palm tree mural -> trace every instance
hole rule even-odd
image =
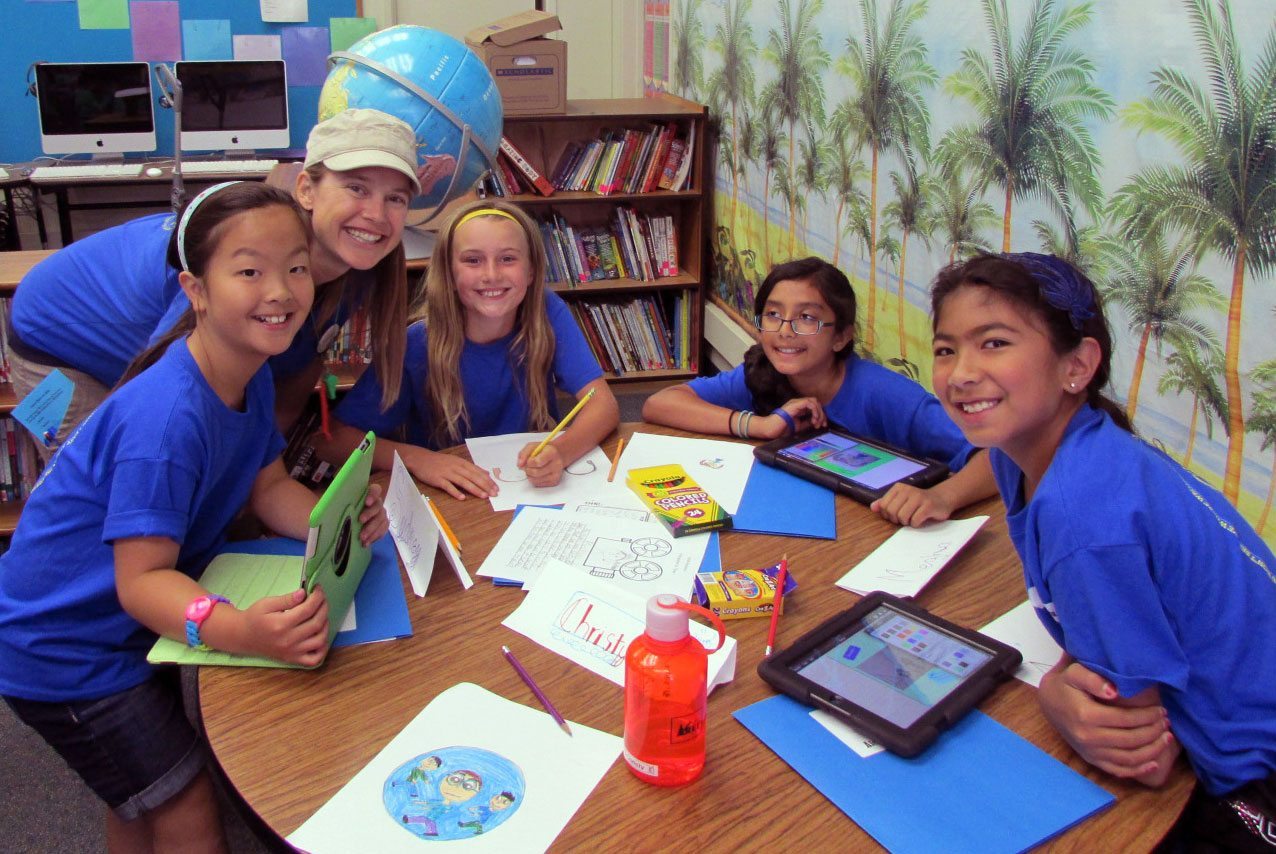
[[[1062,229],[1047,221],[1038,219],[1032,220],[1032,228],[1037,238],[1041,252],[1055,255],[1072,263],[1084,272],[1093,280],[1098,281],[1104,274],[1105,255],[1107,237],[1099,226],[1077,226],[1069,216],[1065,216]]]
[[[746,197],[749,192],[749,167],[759,161],[759,147],[758,124],[749,112],[742,110],[733,121],[735,125],[735,131],[732,136],[732,142],[734,147],[733,194],[736,186],[735,182],[738,178],[740,188]],[[733,197],[731,212],[731,225],[733,232],[737,224],[738,203]],[[746,233],[744,243],[748,244],[752,243]]]
[[[892,235],[887,233],[879,235],[877,247],[877,257],[887,263],[888,271],[894,270],[897,274],[901,253],[901,243]],[[865,318],[866,328],[873,328],[874,319],[879,307],[871,294],[867,302],[867,310],[864,314]],[[875,352],[875,347],[870,347],[866,340],[863,347],[870,352]],[[881,309],[885,309],[885,294],[883,294]]]
[[[910,146],[924,153],[929,147],[929,113],[923,94],[937,81],[937,74],[927,61],[926,47],[913,28],[926,11],[926,0],[891,0],[884,20],[879,20],[876,0],[859,0],[863,42],[848,36],[845,55],[837,63],[838,70],[849,77],[855,90],[852,96],[835,115],[834,124],[851,129],[870,150],[870,228],[868,300],[870,305],[865,330],[865,347],[871,350],[875,345],[874,314],[871,307],[876,298],[876,271],[879,161],[883,153]]]
[[[1265,362],[1256,367],[1252,375],[1253,379],[1262,385],[1251,393],[1251,414],[1246,423],[1247,430],[1259,434],[1261,438],[1261,449],[1265,451],[1276,446],[1276,359]],[[1256,525],[1256,531],[1261,535],[1267,522],[1276,492],[1276,466],[1274,466],[1269,481],[1269,486],[1260,516]]]
[[[762,96],[762,105],[759,112],[758,129],[759,154],[764,166],[764,177],[762,199],[763,224],[761,237],[764,267],[769,270],[771,263],[769,224],[770,179],[772,174],[785,168],[783,151],[786,141],[778,111],[774,109],[772,93],[769,88]]]
[[[799,164],[797,172],[798,186],[798,205],[802,212],[801,236],[809,251],[808,225],[810,209],[817,198],[822,200],[826,197],[829,187],[828,175],[824,165],[831,156],[832,145],[824,138],[823,129],[808,122],[804,137],[799,147]],[[790,234],[789,257],[796,257],[796,245]]]
[[[796,173],[798,161],[796,150],[798,125],[810,122],[821,125],[825,119],[822,73],[832,60],[821,44],[820,33],[812,21],[822,8],[822,0],[798,0],[795,11],[790,0],[778,0],[779,27],[770,31],[764,56],[776,66],[777,76],[771,87],[773,105],[779,119],[788,129],[788,174],[784,183],[789,199],[789,238],[790,254],[794,245],[797,219],[796,192],[798,185]]]
[[[1129,330],[1138,338],[1138,342],[1126,408],[1132,423],[1136,416],[1140,387],[1149,343],[1154,341],[1158,350],[1167,336],[1173,335],[1180,348],[1216,346],[1216,337],[1209,327],[1191,315],[1192,310],[1203,308],[1222,310],[1225,301],[1207,278],[1197,272],[1191,242],[1183,238],[1171,246],[1159,230],[1136,240],[1106,240],[1104,246],[1108,273],[1099,282],[1101,291],[1109,305],[1114,302],[1123,306],[1129,318]]]
[[[1184,467],[1190,466],[1199,422],[1203,417],[1207,438],[1213,438],[1213,423],[1216,418],[1227,428],[1227,404],[1225,395],[1217,380],[1222,374],[1223,356],[1222,349],[1215,340],[1208,347],[1200,347],[1197,341],[1171,342],[1175,349],[1166,359],[1166,368],[1157,385],[1157,392],[1162,395],[1190,393],[1192,397],[1190,422],[1187,429],[1188,439],[1183,460]]]
[[[981,199],[981,182],[975,179],[964,179],[961,164],[941,166],[939,176],[932,187],[933,193],[930,206],[933,218],[933,233],[942,239],[942,246],[948,250],[948,264],[954,263],[959,255],[969,257],[978,252],[992,252],[991,244],[982,237],[983,233],[996,227],[1000,220],[992,206]]]
[[[705,38],[699,12],[703,0],[679,0],[679,14],[673,23],[673,39],[675,46],[673,69],[673,88],[691,100],[698,100],[703,77],[703,61]]]
[[[909,238],[915,234],[929,247],[930,232],[928,203],[931,180],[926,176],[919,176],[914,160],[910,157],[905,160],[905,170],[903,174],[893,171],[890,175],[896,198],[883,209],[883,216],[899,229],[901,235],[899,249],[897,308],[897,323],[901,358],[907,358],[907,337],[905,327],[905,287]]]
[[[1174,144],[1182,163],[1146,168],[1120,189],[1113,200],[1133,225],[1173,225],[1199,237],[1203,248],[1230,262],[1232,270],[1224,352],[1224,376],[1228,408],[1228,449],[1223,481],[1223,494],[1235,504],[1239,496],[1245,437],[1240,370],[1242,310],[1247,271],[1260,276],[1272,272],[1276,261],[1276,27],[1272,27],[1257,65],[1246,75],[1227,1],[1187,0],[1186,5],[1209,83],[1203,87],[1179,70],[1164,65],[1153,74],[1153,95],[1129,106],[1124,115],[1130,126],[1160,134]]]
[[[944,82],[947,90],[973,107],[979,118],[954,128],[945,138],[944,160],[966,163],[988,183],[1004,189],[1002,251],[1010,251],[1013,202],[1017,199],[1042,198],[1062,213],[1078,200],[1097,220],[1102,202],[1098,178],[1100,159],[1085,121],[1110,118],[1114,109],[1111,97],[1092,83],[1096,67],[1082,52],[1067,45],[1067,39],[1090,22],[1089,4],[1056,10],[1055,0],[1035,0],[1018,43],[1012,38],[1006,0],[981,0],[992,49],[969,47],[963,50],[959,69]]]
[[[834,245],[831,264],[838,267],[844,218],[847,204],[866,213],[868,200],[864,193],[857,188],[857,183],[868,175],[867,169],[851,148],[848,136],[839,133],[830,145],[829,157],[825,162],[827,186],[837,200],[832,232]]]
[[[731,147],[730,156],[732,187],[729,223],[734,230],[738,193],[738,182],[743,173],[741,168],[742,126],[747,123],[747,117],[742,115],[743,108],[754,99],[756,80],[754,64],[758,48],[754,40],[752,28],[747,19],[753,0],[726,0],[723,21],[716,25],[714,38],[709,46],[722,56],[722,65],[710,75],[707,85],[710,92],[728,109],[731,131]]]

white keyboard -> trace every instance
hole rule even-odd
[[[184,161],[180,164],[182,175],[195,174],[210,174],[263,173],[268,172],[278,164],[278,160],[270,159],[250,160]]]
[[[29,177],[33,179],[59,179],[113,177],[135,177],[141,174],[143,164],[90,164],[40,166],[33,169]]]

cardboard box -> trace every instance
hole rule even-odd
[[[710,531],[732,529],[732,517],[678,464],[630,469],[626,483],[646,506],[671,532],[674,537]]]
[[[780,566],[776,565],[759,570],[729,570],[697,574],[695,582],[695,595],[699,603],[724,620],[755,617],[769,617],[774,607],[774,600]],[[786,574],[784,592],[786,597],[797,586],[791,574]],[[784,606],[783,600],[780,607],[782,614]]]
[[[558,16],[546,12],[529,10],[472,30],[466,36],[466,41],[491,72],[502,97],[504,115],[559,114],[566,112],[567,43],[560,40],[544,38],[545,34],[562,29]]]

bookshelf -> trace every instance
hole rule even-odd
[[[48,252],[35,253],[5,252],[0,254],[0,299],[8,300],[13,296],[21,273],[43,257],[47,256]],[[15,530],[25,500],[0,501],[0,537],[6,538],[11,536]],[[0,417],[9,417],[17,404],[16,397],[11,383],[3,381],[0,385]],[[32,441],[23,434],[14,434],[21,441]],[[21,254],[23,258],[12,258]]]
[[[678,263],[676,274],[647,279],[626,277],[551,284],[551,288],[568,302],[580,321],[584,305],[604,303],[619,304],[651,296],[664,310],[664,320],[672,335],[681,336],[680,354],[686,357],[674,368],[609,370],[606,377],[612,382],[682,381],[697,375],[702,355],[704,286],[706,270],[706,241],[710,185],[707,154],[707,107],[669,94],[651,98],[569,100],[564,114],[506,116],[503,133],[540,174],[551,177],[565,150],[573,143],[586,143],[610,133],[622,133],[627,130],[649,131],[654,124],[674,124],[684,139],[695,131],[686,189],[601,193],[557,190],[550,195],[519,193],[507,197],[540,222],[556,215],[577,229],[609,225],[618,207],[631,209],[641,216],[671,216]],[[609,360],[597,329],[586,328],[586,336],[607,371]]]

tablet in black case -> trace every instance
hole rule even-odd
[[[1014,672],[1023,659],[1018,649],[938,618],[910,601],[877,591],[800,638],[796,643],[760,662],[757,672],[773,687],[803,703],[823,709],[896,754],[910,758],[921,752]]]
[[[947,478],[949,470],[945,464],[914,455],[885,443],[857,436],[831,423],[826,429],[808,431],[779,439],[755,448],[755,457],[767,465],[778,467],[868,504],[880,497],[894,484],[901,481],[924,489]]]

